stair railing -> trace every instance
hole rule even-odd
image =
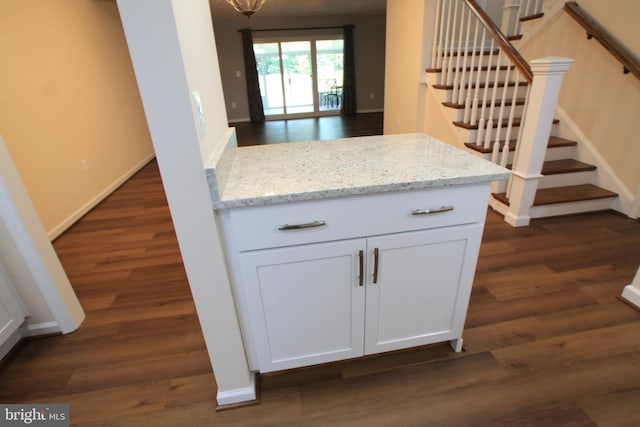
[[[492,206],[505,215],[505,220],[514,226],[527,225],[541,171],[563,75],[568,69],[572,61],[564,58],[545,58],[535,61],[534,70],[475,0],[437,0],[431,69],[440,71],[436,87],[450,89],[446,104],[462,110],[456,124],[470,130],[470,140],[466,145],[475,147],[478,151],[491,153],[490,160],[506,168],[512,157],[512,176],[505,189],[502,183],[494,185],[494,192],[505,192],[509,201],[508,207],[492,201]]]
[[[473,0],[438,0],[436,8],[438,19],[435,27],[434,44],[432,51],[432,65],[441,71],[438,84],[452,88],[450,103],[459,107],[463,107],[460,120],[464,126],[472,129],[470,143],[492,153],[492,161],[504,166],[508,164],[509,153],[515,149],[520,136],[516,130],[522,119],[518,117],[526,107],[529,88],[534,76],[527,62],[513,46],[481,7]]]

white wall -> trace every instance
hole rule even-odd
[[[385,75],[384,134],[408,133],[422,131],[422,124],[424,92],[424,86],[420,84],[424,79],[424,71],[427,66],[426,58],[431,46],[425,40],[426,34],[430,34],[425,27],[425,4],[430,0],[387,0],[387,7]]]
[[[249,372],[217,227],[213,213],[203,163],[219,144],[226,144],[227,123],[210,13],[207,0],[117,0],[148,123],[182,256],[218,387],[217,401],[220,405],[255,399],[255,384]],[[202,99],[207,131],[203,139],[199,138],[190,95],[193,90],[199,91]]]
[[[78,328],[84,318],[84,313],[38,217],[16,168],[1,136],[0,138],[0,259],[21,299],[30,313],[23,335],[34,335],[58,332],[68,333]]]

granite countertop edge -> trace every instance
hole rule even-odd
[[[442,178],[431,180],[366,186],[350,188],[340,188],[298,193],[284,194],[239,199],[223,200],[213,200],[212,205],[215,210],[255,206],[261,206],[293,202],[326,199],[340,197],[392,192],[397,191],[408,191],[442,187],[473,184],[488,182],[496,180],[503,180],[509,177],[509,173],[499,173],[477,176],[470,176],[451,178]]]
[[[467,185],[507,179],[511,171],[424,134],[399,134],[286,144],[235,148],[235,155],[222,157],[214,168],[229,171],[222,194],[212,191],[211,203],[214,210],[335,198],[388,192],[417,190],[458,185]],[[211,189],[220,187],[209,184]]]

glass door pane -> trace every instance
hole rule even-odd
[[[337,39],[335,40],[320,40],[316,41],[317,81],[319,105],[320,111],[325,111],[340,110],[342,103],[343,71],[343,40]]]
[[[281,66],[280,60],[279,43],[255,43],[254,50],[256,59],[260,90],[262,98],[264,111],[265,115],[280,115],[285,114],[285,108],[283,92]]]
[[[284,93],[286,109],[286,114],[307,113],[314,113],[313,89],[311,55],[311,41],[296,41],[294,42],[281,42],[283,77]]]

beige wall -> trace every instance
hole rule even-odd
[[[527,60],[548,56],[572,57],[575,61],[564,79],[559,101],[560,106],[588,139],[631,194],[636,194],[640,187],[640,168],[637,163],[640,155],[636,126],[640,109],[640,80],[632,76],[622,74],[622,65],[594,40],[587,40],[584,29],[564,12],[560,12],[553,22],[526,45],[522,52]],[[640,16],[640,2],[630,0],[616,2],[616,7],[607,7],[599,1],[581,2],[582,6],[597,19],[603,22],[611,22],[610,30],[621,38],[635,32],[636,37],[629,40],[639,48],[637,25],[631,18]]]
[[[262,16],[258,13],[249,19],[239,14],[217,19],[214,8],[213,19],[215,37],[218,42],[218,54],[224,91],[227,114],[230,121],[245,120],[249,118],[246,90],[241,36],[237,29],[250,27],[251,29],[270,28],[296,28],[305,27],[355,25],[354,34],[354,45],[355,55],[357,106],[358,111],[382,111],[384,103],[385,16],[381,14],[371,15],[364,15],[284,17]],[[326,34],[327,31],[296,32],[281,32],[257,33],[253,36],[288,36],[314,34]],[[232,101],[238,105],[234,110],[231,105]],[[240,71],[240,77],[236,77],[236,71]],[[342,30],[336,30],[340,35]],[[372,92],[374,97],[369,97]]]
[[[116,187],[124,179],[151,158],[153,152],[116,4],[110,1],[82,0],[3,0],[0,4],[0,94],[0,130],[48,234],[53,238]],[[89,170],[85,172],[82,163],[85,159]]]
[[[387,13],[386,36],[387,43],[385,73],[385,101],[384,134],[392,134],[422,131],[419,117],[421,113],[420,109],[424,98],[424,92],[420,82],[424,79],[423,41],[425,30],[425,0],[387,0]]]

